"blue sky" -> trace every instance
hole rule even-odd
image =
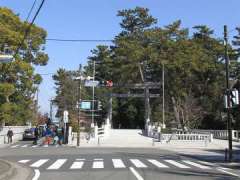
[[[39,26],[43,27],[48,33],[48,38],[79,39],[113,39],[121,30],[119,24],[120,18],[116,16],[118,10],[132,8],[139,6],[149,8],[152,15],[158,19],[158,26],[168,25],[174,21],[180,19],[183,27],[191,28],[196,25],[204,24],[215,30],[215,35],[221,38],[224,24],[228,25],[229,31],[240,25],[240,13],[239,9],[240,5],[240,0],[130,0],[90,0],[86,1],[76,0],[47,0],[35,22]],[[37,67],[37,72],[41,74],[54,73],[60,68],[64,68],[70,70],[77,69],[79,63],[86,64],[87,57],[91,55],[90,50],[96,47],[97,43],[90,42],[78,43],[67,43],[47,42],[46,47],[46,51],[49,55],[50,59],[48,65],[43,67]],[[55,94],[54,83],[51,76],[43,76],[43,82],[40,87],[39,102],[42,112],[49,112],[49,101]],[[0,0],[0,6],[4,6],[12,9],[15,13],[19,13],[21,18],[25,19],[30,8],[34,0]],[[234,31],[231,30],[230,37],[234,35]],[[38,0],[38,6],[42,0]]]

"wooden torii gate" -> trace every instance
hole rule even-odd
[[[113,97],[124,98],[134,97],[135,98],[144,98],[145,102],[145,131],[150,122],[151,111],[150,104],[150,98],[155,98],[160,97],[160,94],[150,94],[149,90],[152,89],[161,89],[161,83],[157,82],[144,82],[146,83],[132,84],[124,84],[122,85],[118,84],[113,86],[114,87],[124,88],[135,89],[140,89],[144,90],[144,93],[142,94],[137,94],[127,93],[123,94],[115,93],[108,93],[109,99],[109,100],[108,116],[106,124],[111,124],[112,127],[112,99]]]

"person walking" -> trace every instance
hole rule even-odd
[[[11,143],[12,143],[13,131],[9,128],[8,132],[7,133],[8,140],[8,144]]]

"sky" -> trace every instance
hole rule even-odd
[[[182,27],[191,28],[196,25],[206,25],[215,30],[215,34],[218,38],[223,36],[223,26],[228,25],[230,39],[235,33],[234,28],[240,25],[240,0],[89,0],[85,1],[77,0],[46,0],[44,5],[40,13],[35,22],[39,26],[45,29],[48,34],[48,38],[77,39],[113,39],[121,30],[120,24],[121,18],[116,16],[118,10],[133,8],[137,6],[148,8],[152,16],[158,19],[158,26],[165,26],[177,20],[182,20]],[[79,43],[46,41],[46,52],[49,56],[49,62],[47,66],[40,67],[36,67],[36,71],[41,74],[51,74],[49,75],[43,75],[43,81],[40,86],[39,99],[40,112],[44,113],[49,113],[49,100],[55,96],[55,88],[51,73],[55,73],[60,68],[64,68],[68,70],[77,70],[80,63],[85,65],[88,56],[91,56],[91,50],[95,48],[97,44],[102,44],[109,45],[109,43],[83,42]],[[20,15],[21,19],[25,20],[34,0],[0,0],[0,5],[12,9],[15,13]],[[37,5],[34,12],[41,2],[41,0],[37,0]]]

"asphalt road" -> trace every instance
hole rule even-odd
[[[210,180],[240,179],[236,176],[236,171],[229,169],[223,169],[212,164],[181,156],[173,152],[154,148],[80,148],[61,146],[50,146],[46,147],[38,146],[34,146],[29,142],[22,142],[0,149],[0,158],[23,164],[32,168],[34,168],[37,177],[40,172],[39,180],[110,180],[156,180],[160,179],[169,180]]]

